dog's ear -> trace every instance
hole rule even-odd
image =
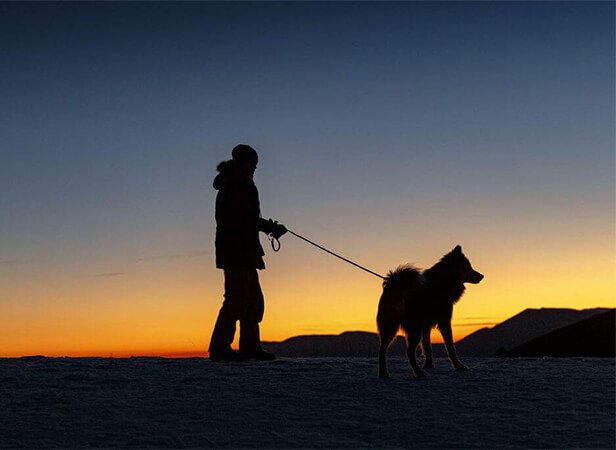
[[[457,245],[454,249],[453,251],[461,254],[462,253],[462,249],[460,245]]]

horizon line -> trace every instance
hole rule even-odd
[[[80,351],[75,354],[51,354],[53,355],[36,354],[0,355],[0,359],[41,358],[102,358],[109,359],[150,358],[164,358],[169,359],[192,358],[208,358],[210,353],[206,350],[189,350],[167,351],[158,351],[146,350],[144,351],[129,351],[107,352],[95,352],[82,354]],[[356,330],[346,330],[335,334],[330,333],[316,334],[303,334],[295,335],[278,340],[264,340],[263,343],[281,343],[292,338],[304,336],[339,336],[346,333],[363,333],[378,334],[374,331]],[[597,307],[579,309],[571,308],[544,307],[540,308],[526,308],[502,321],[490,323],[495,326],[501,324],[527,310],[556,309],[570,309],[579,311],[599,309],[612,310],[616,308],[596,306]],[[467,334],[462,333],[462,336],[458,338],[453,343],[457,343],[483,328],[479,328],[476,330]],[[432,343],[439,345],[444,345],[443,341],[437,337]],[[452,326],[459,327],[476,325],[480,325],[480,323],[466,325],[460,324]],[[405,335],[399,332],[396,337],[404,337]],[[489,325],[487,322],[482,324]],[[237,351],[237,348],[232,348]]]

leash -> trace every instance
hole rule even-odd
[[[287,232],[308,243],[352,265],[381,279],[385,279],[385,277],[358,264],[342,256],[337,254],[330,250],[292,231],[287,228]],[[268,236],[272,247],[273,251],[277,252],[280,250],[281,246],[279,239],[272,236]]]

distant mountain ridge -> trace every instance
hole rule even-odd
[[[281,342],[261,342],[264,350],[272,352],[277,355],[282,356],[307,357],[367,357],[374,356],[375,352],[375,348],[378,349],[378,336],[374,333],[359,331],[349,331],[336,335],[305,335],[292,337]],[[401,341],[398,345],[402,344],[402,351],[405,351],[403,339],[397,339]]]
[[[502,349],[509,350],[530,340],[541,336],[550,332],[601,313],[607,312],[610,308],[596,308],[579,310],[564,308],[543,308],[539,309],[527,309],[499,324],[493,327],[480,329],[456,343],[456,347],[461,355],[474,356],[494,356],[497,350]]]
[[[539,309],[527,309],[499,324],[490,328],[483,328],[455,343],[460,356],[493,357],[498,350],[502,353],[555,330],[565,327],[598,314],[607,312],[611,308],[597,308],[581,310],[562,308],[543,308]],[[376,355],[378,347],[378,336],[374,333],[359,331],[349,331],[336,335],[310,335],[296,336],[280,342],[263,342],[263,348],[280,356],[297,357],[372,357]],[[398,337],[392,344],[389,350],[390,356],[403,356],[407,353],[404,338]],[[447,356],[443,344],[433,344],[434,356]]]
[[[574,357],[578,356],[599,357],[616,357],[616,344],[615,340],[616,324],[616,310],[610,310],[603,313],[596,314],[591,317],[548,333],[525,343],[508,351],[497,352],[497,356],[507,356],[514,357],[518,356],[537,357],[545,356],[558,357]]]

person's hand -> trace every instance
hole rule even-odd
[[[272,232],[270,233],[273,238],[278,239],[287,232],[287,230],[285,226],[276,222],[274,222]]]

